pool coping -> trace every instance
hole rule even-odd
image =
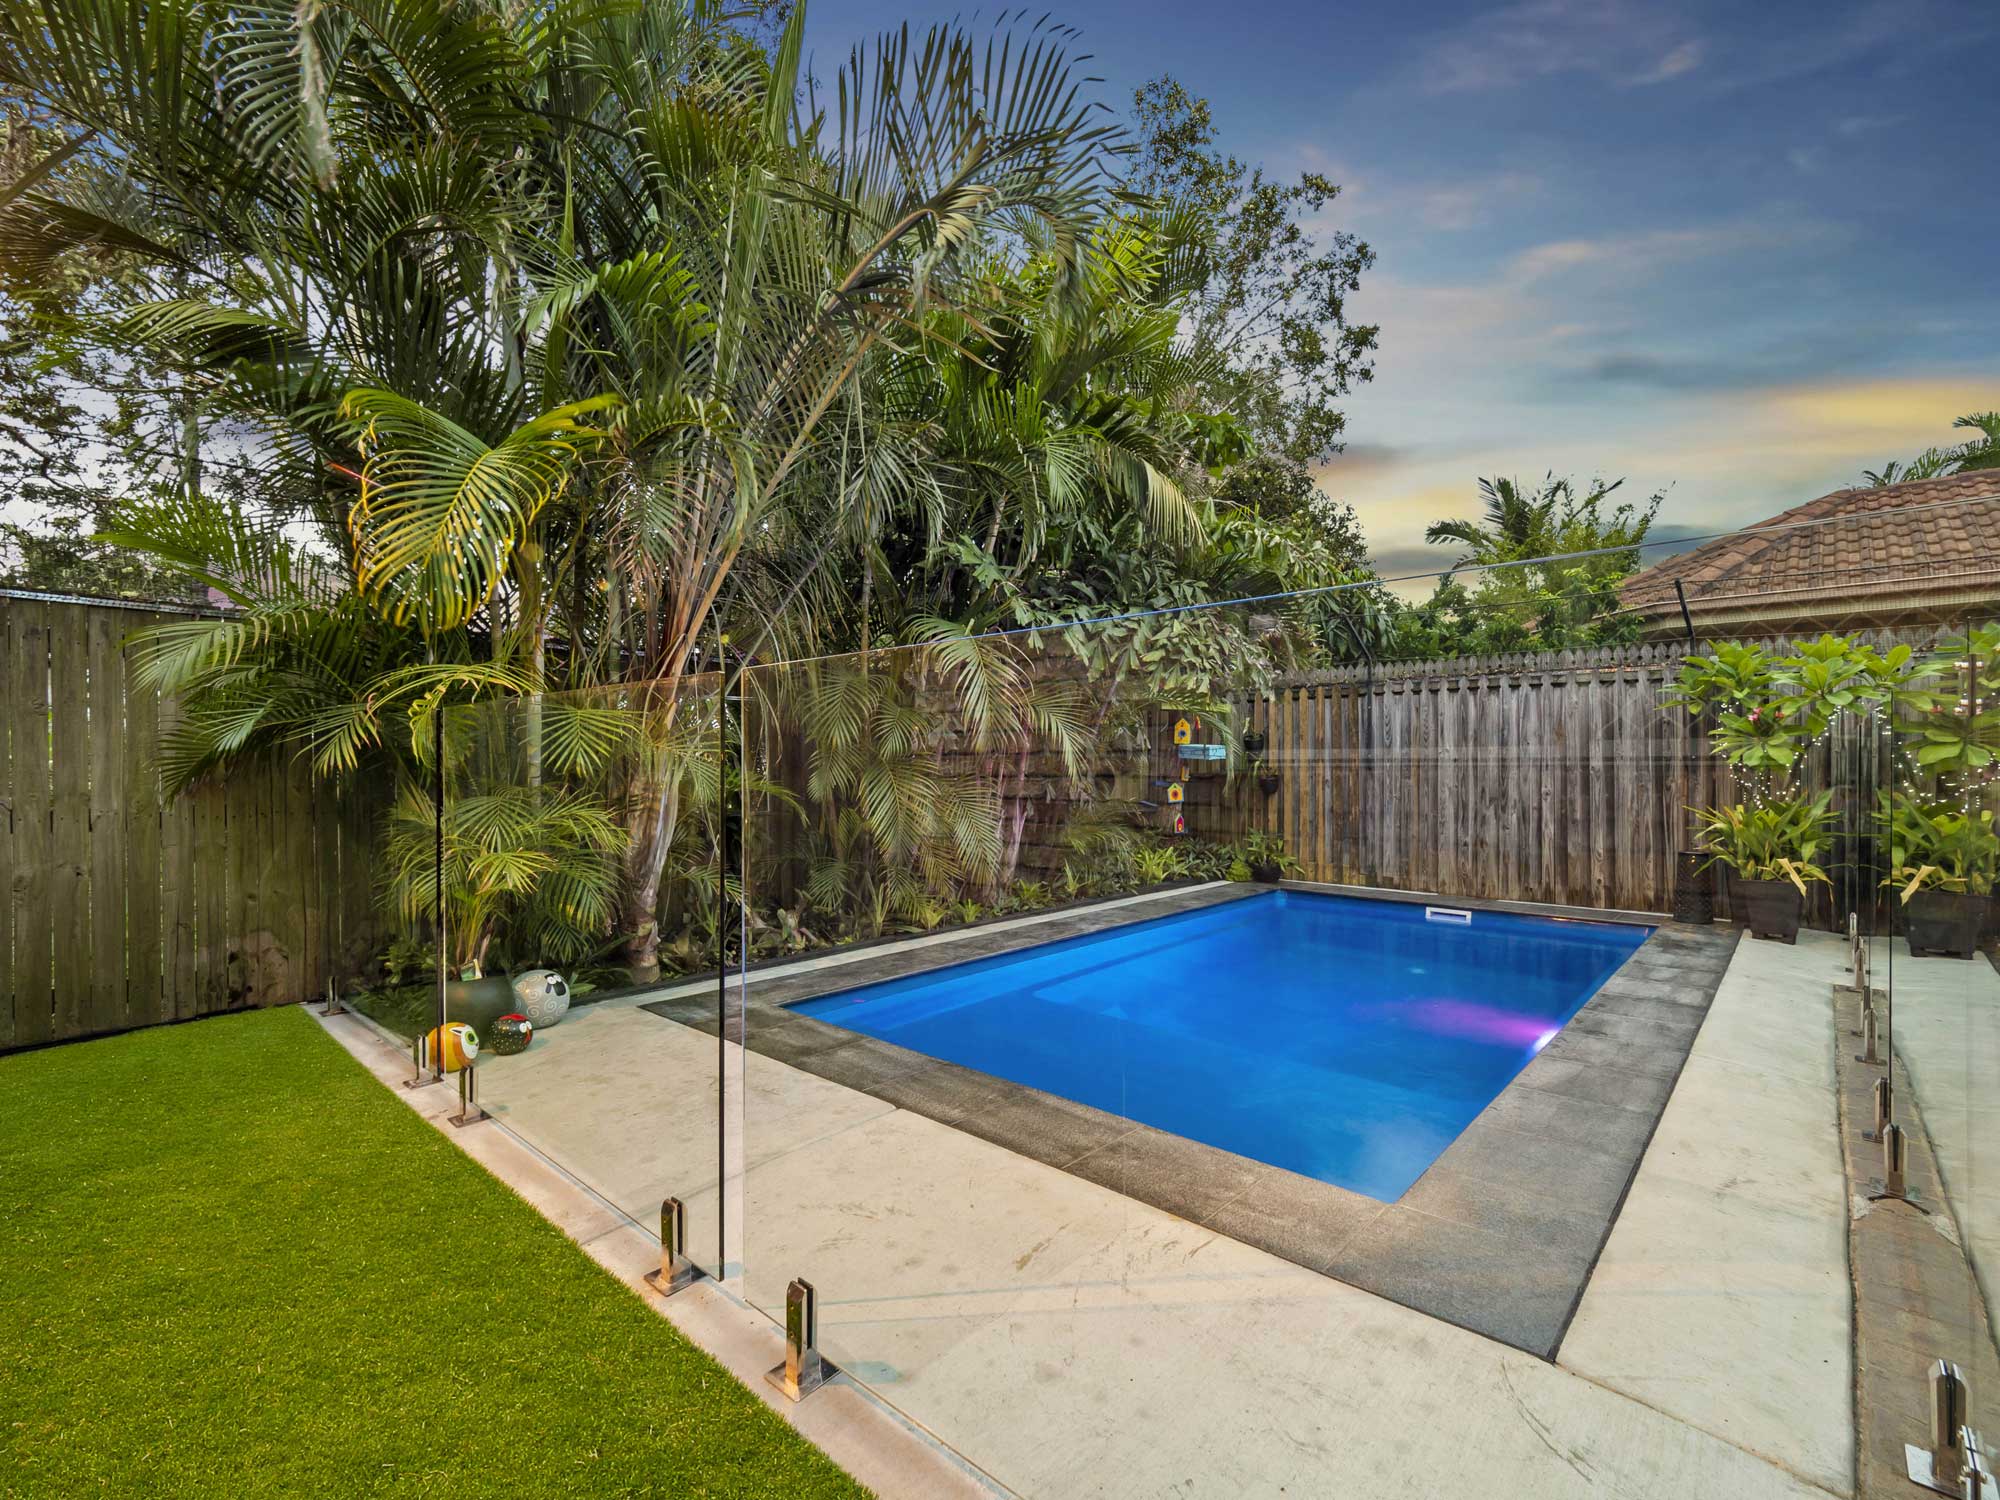
[[[1394,1203],[1383,1202],[1016,1083],[940,1060],[797,1013],[788,1006],[897,978],[1263,894],[1274,886],[1236,883],[1181,889],[1144,902],[1076,909],[1048,919],[921,947],[880,949],[831,969],[751,972],[740,1039],[750,1050],[937,1121],[1293,1262],[1546,1359],[1552,1359],[1735,949],[1738,930],[1680,926],[1652,916],[1452,899],[1454,907],[1601,921],[1644,919],[1655,929],[1553,1039]],[[711,989],[643,1004],[646,1011],[713,1034],[719,1029]],[[1444,897],[1340,887],[1337,894],[1443,905]],[[1325,892],[1334,888],[1286,881],[1283,888]]]

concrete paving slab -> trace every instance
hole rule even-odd
[[[1854,1470],[1850,1291],[1846,1249],[1847,1193],[1840,1146],[1829,991],[1845,946],[1839,938],[1803,933],[1796,949],[1752,940],[1739,945],[1557,1355],[1559,1364],[1772,1461],[1836,1495],[1851,1494]]]

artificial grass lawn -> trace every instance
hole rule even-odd
[[[293,1008],[221,1018],[0,1059],[0,1494],[724,1496],[857,1496],[865,1492],[667,1323],[368,1075],[302,1011]]]

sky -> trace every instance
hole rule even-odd
[[[1075,28],[1106,103],[1124,113],[1135,86],[1166,73],[1212,102],[1221,148],[1278,176],[1318,169],[1344,186],[1325,223],[1360,234],[1378,255],[1351,312],[1381,329],[1375,380],[1347,400],[1349,446],[1320,475],[1328,493],[1354,503],[1385,575],[1444,566],[1451,558],[1421,540],[1429,520],[1477,513],[1480,475],[1625,477],[1624,494],[1666,491],[1659,534],[1685,535],[1747,524],[1859,479],[1860,471],[1953,440],[1952,417],[2000,407],[2000,197],[1993,176],[2000,115],[2000,5],[1993,0],[1727,0],[1711,4],[1600,0],[1346,5],[1197,0],[1068,0],[1050,12]],[[808,0],[815,74],[828,77],[852,43],[890,25],[940,18],[892,0]]]

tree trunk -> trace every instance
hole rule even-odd
[[[677,830],[681,785],[680,775],[671,773],[664,779],[647,779],[640,765],[627,797],[626,827],[628,839],[618,918],[625,935],[625,958],[635,981],[646,982],[659,976],[659,909],[664,868]],[[665,706],[654,711],[664,716],[657,728],[663,737],[678,716],[681,685],[679,680],[653,686],[652,691],[665,694]]]

